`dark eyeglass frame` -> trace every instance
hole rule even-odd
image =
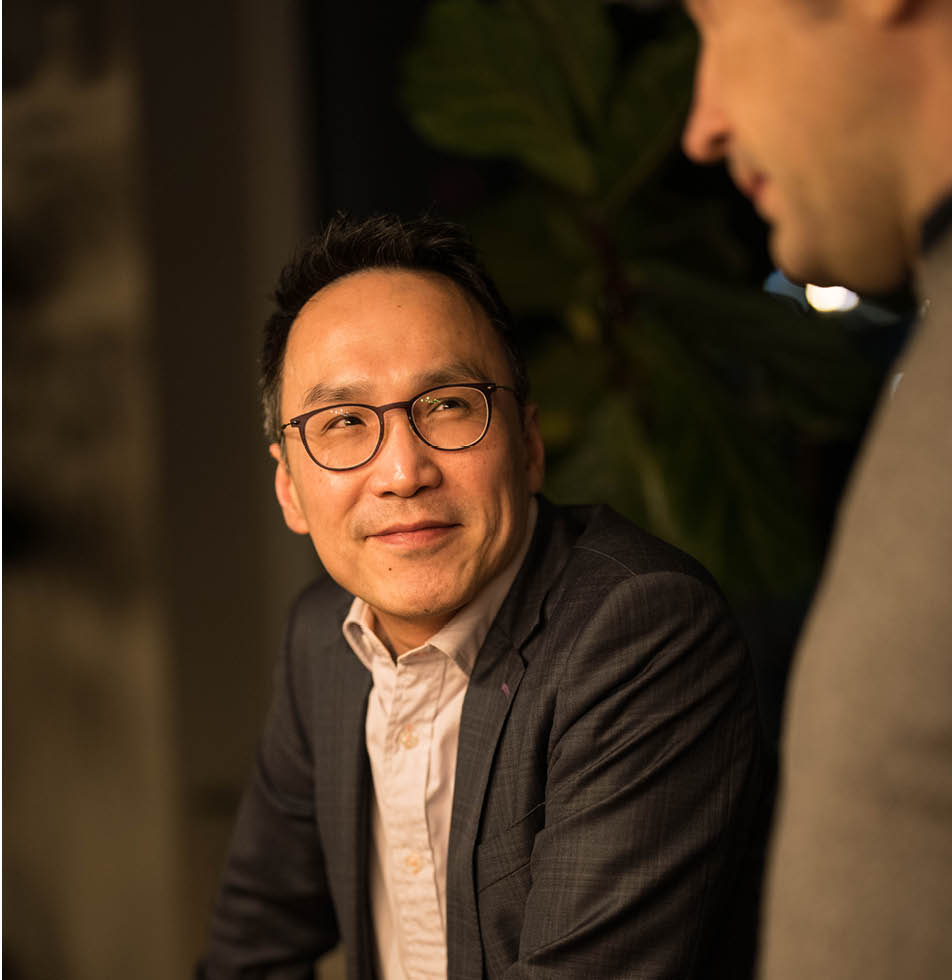
[[[280,427],[281,439],[285,438],[285,429],[292,426],[299,431],[302,443],[308,455],[314,463],[323,469],[335,472],[342,472],[356,469],[371,462],[381,447],[385,433],[384,413],[394,409],[404,409],[412,432],[427,446],[442,452],[457,452],[474,447],[484,438],[491,424],[493,404],[492,395],[495,391],[503,390],[516,393],[513,387],[487,382],[460,382],[437,385],[416,394],[412,399],[378,406],[354,402],[345,402],[321,407],[294,417]],[[445,388],[469,388],[477,390],[483,395],[487,405],[487,418],[482,433],[473,441],[463,446],[448,449],[434,445],[423,436],[415,424],[411,410],[412,405],[426,395]],[[373,412],[378,418],[378,439],[370,455],[360,463],[345,467],[330,466],[317,460],[311,451],[305,435],[306,422],[313,416],[334,409],[345,407],[363,408]]]

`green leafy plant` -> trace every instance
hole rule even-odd
[[[625,54],[609,8],[596,0],[436,0],[427,9],[420,37],[406,58],[403,101],[412,124],[430,144],[465,157],[509,160],[516,168],[515,186],[465,218],[513,311],[547,326],[533,341],[530,367],[549,457],[546,492],[561,501],[603,500],[700,558],[735,597],[744,598],[808,588],[816,572],[819,550],[803,460],[825,441],[847,438],[862,423],[876,382],[875,372],[859,369],[845,334],[760,294],[745,281],[745,250],[729,231],[720,202],[671,192],[662,178],[675,150],[690,96],[695,37],[685,17],[672,12],[664,28]]]

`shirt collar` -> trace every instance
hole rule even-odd
[[[402,658],[431,648],[439,651],[455,662],[466,675],[470,676],[479,650],[524,560],[530,544],[537,519],[538,505],[536,499],[531,497],[525,534],[519,550],[510,563],[488,582],[472,601],[460,609],[450,621],[424,644],[404,654]],[[374,660],[383,657],[390,661],[390,656],[374,629],[374,615],[370,606],[362,599],[355,596],[342,626],[343,637],[361,662],[372,672]]]

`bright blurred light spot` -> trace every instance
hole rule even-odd
[[[855,308],[859,303],[859,298],[857,294],[841,286],[821,287],[809,283],[805,288],[806,299],[813,308],[821,312],[845,312]]]

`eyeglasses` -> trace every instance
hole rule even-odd
[[[293,427],[299,431],[305,449],[313,462],[325,469],[337,471],[354,469],[367,463],[375,456],[383,441],[385,412],[395,409],[404,410],[414,433],[429,447],[444,451],[457,451],[469,448],[479,443],[489,429],[492,415],[492,394],[497,390],[515,391],[510,387],[490,383],[474,382],[430,388],[407,401],[375,406],[360,404],[337,404],[317,409],[297,416],[281,426],[282,439],[286,428]]]

